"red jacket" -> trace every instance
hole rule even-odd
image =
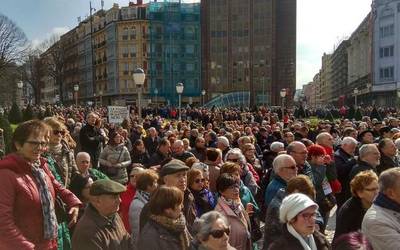
[[[119,210],[119,213],[124,224],[125,228],[128,232],[130,235],[131,233],[131,229],[129,221],[129,208],[132,201],[135,195],[136,191],[136,187],[133,186],[129,183],[127,186],[127,190],[123,193],[121,193],[120,198],[121,198],[121,202]]]
[[[0,161],[0,181],[1,185],[0,192],[0,216],[1,220],[0,227],[0,250],[16,249],[21,250],[26,250],[57,249],[57,239],[51,240],[45,240],[43,237],[43,219],[39,191],[34,176],[32,175],[31,168],[23,158],[15,154],[11,154]],[[55,179],[48,168],[46,160],[41,158],[41,166],[47,174],[46,181],[49,185],[49,189],[55,201],[56,192],[69,208],[82,204],[74,194],[65,188],[59,183]]]

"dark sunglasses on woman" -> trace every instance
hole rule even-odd
[[[215,238],[219,238],[223,237],[223,236],[225,232],[228,236],[230,233],[230,228],[226,228],[224,229],[220,229],[211,231],[210,234],[212,236]]]

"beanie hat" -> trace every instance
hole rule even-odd
[[[293,219],[295,217],[301,212],[306,209],[312,206],[313,206],[318,209],[318,205],[306,195],[301,193],[294,193],[284,198],[280,207],[280,212],[279,216],[280,220],[282,223],[286,223]]]

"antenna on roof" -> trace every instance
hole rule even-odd
[[[78,23],[82,22],[81,21],[81,16],[78,16],[77,19]]]
[[[104,4],[104,0],[101,0],[101,8],[103,11]]]

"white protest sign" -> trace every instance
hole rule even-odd
[[[128,109],[127,107],[117,106],[108,106],[108,122],[111,123],[122,123],[124,119],[128,117],[129,116]]]

